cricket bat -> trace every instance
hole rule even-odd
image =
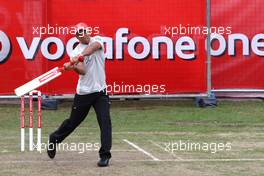
[[[14,90],[16,95],[20,97],[20,96],[24,95],[37,88],[45,84],[58,77],[62,74],[63,71],[65,71],[63,67],[59,68],[60,67],[56,67],[47,72],[34,79],[23,85],[19,87]],[[83,56],[80,56],[78,59],[79,62],[83,62],[84,58]],[[72,65],[75,63],[71,62]]]

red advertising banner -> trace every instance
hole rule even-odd
[[[205,0],[196,1],[186,0],[169,0],[165,2],[146,0],[102,1],[104,0],[90,1],[77,0],[73,2],[60,0],[21,0],[8,1],[0,0],[0,94],[13,94],[14,89],[53,68],[61,65],[69,60],[69,55],[75,45],[76,39],[70,29],[78,22],[88,23],[91,36],[98,35],[102,36],[106,47],[105,53],[107,58],[106,65],[108,91],[114,94],[155,94],[200,93],[206,91],[206,59],[205,38],[206,34],[203,30],[206,24],[206,5]],[[264,15],[261,8],[262,0],[256,0],[250,3],[245,0],[231,2],[226,0],[221,1],[211,0],[211,27],[217,32],[212,37],[212,89],[264,89],[264,72],[262,68],[264,64],[263,42],[264,38],[262,20]],[[45,85],[41,89],[44,93],[57,94],[74,93],[78,78],[78,75],[73,72],[67,72],[60,77]]]
[[[211,25],[217,27],[221,26],[230,27],[232,34],[228,34],[226,33],[221,36],[212,44],[214,46],[215,54],[212,60],[212,89],[264,89],[264,42],[263,44],[264,36],[264,26],[263,21],[264,17],[263,10],[263,0],[256,0],[252,1],[244,0],[235,1],[225,0],[211,0]]]
[[[8,1],[0,0],[0,32],[1,53],[0,64],[0,94],[13,94],[14,89],[53,68],[61,65],[69,60],[69,53],[75,45],[74,35],[70,31],[71,27],[80,22],[86,22],[90,28],[91,36],[98,35],[102,36],[106,47],[106,67],[108,91],[114,94],[164,94],[187,93],[199,93],[206,92],[206,52],[204,48],[205,34],[179,34],[178,26],[206,26],[206,4],[204,0],[195,1],[189,0],[167,0],[166,3],[159,0],[142,0],[106,1],[102,0],[92,1],[77,0],[73,1],[57,0],[21,0]],[[64,74],[41,88],[44,93],[56,94],[75,93],[78,75],[72,71]]]

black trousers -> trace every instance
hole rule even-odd
[[[107,158],[111,158],[111,154],[110,152],[112,144],[112,129],[110,115],[110,103],[109,98],[104,89],[104,91],[89,94],[85,95],[81,95],[75,94],[74,101],[72,108],[72,110],[69,118],[63,121],[63,122],[59,128],[54,132],[50,135],[50,139],[57,142],[58,143],[62,142],[68,135],[72,133],[77,126],[84,120],[88,113],[92,105],[96,113],[97,119],[100,128],[101,136],[100,134],[101,142],[101,147],[99,151],[100,158],[107,157]]]

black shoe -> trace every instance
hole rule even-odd
[[[100,159],[97,164],[99,167],[106,167],[110,164],[109,163],[110,158],[100,158]]]
[[[49,158],[53,159],[55,157],[56,153],[56,142],[55,141],[51,139],[51,138],[50,136],[48,144],[47,153],[49,157]]]

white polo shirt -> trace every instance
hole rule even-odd
[[[96,42],[100,43],[102,47],[101,49],[96,51],[89,56],[85,56],[84,63],[86,70],[86,74],[84,75],[79,75],[79,78],[76,90],[77,94],[82,95],[88,94],[100,91],[106,88],[105,65],[104,45],[100,36],[93,36],[95,37],[90,37],[90,41],[88,45],[79,43],[70,55],[72,57],[76,56],[82,53],[83,50],[88,46],[95,42]]]

